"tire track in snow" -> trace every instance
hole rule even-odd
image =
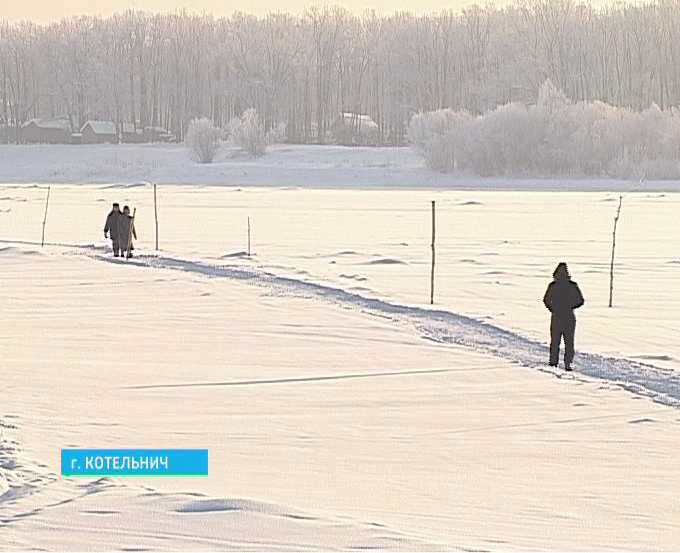
[[[227,278],[266,288],[274,295],[293,296],[326,301],[347,308],[354,309],[414,327],[423,338],[439,343],[461,346],[524,366],[563,377],[564,372],[546,367],[549,350],[546,344],[478,319],[448,311],[403,305],[379,299],[367,297],[343,289],[278,275],[254,268],[235,265],[222,265],[168,256],[142,256],[130,260],[118,259],[99,254],[88,254],[96,259],[112,263],[188,272],[214,278]],[[578,352],[573,365],[579,374],[615,384],[633,393],[673,407],[680,408],[680,374],[671,370],[624,358],[610,357],[594,353]]]
[[[279,384],[308,383],[382,377],[409,376],[425,374],[435,374],[451,372],[463,372],[489,370],[503,370],[503,367],[493,366],[486,367],[458,368],[459,369],[447,368],[411,370],[347,374],[271,379],[246,380],[213,382],[209,381],[201,382],[168,384],[150,384],[127,386],[123,389],[145,390],[150,389],[183,388],[218,387],[247,386],[253,386]]]

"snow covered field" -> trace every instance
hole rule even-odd
[[[413,190],[358,190],[391,169],[356,166],[356,158],[342,170],[327,168],[342,186],[319,189],[312,184],[325,171],[299,168],[308,178],[294,187],[292,168],[265,169],[258,160],[252,179],[270,178],[266,186],[166,186],[158,174],[101,176],[52,187],[45,248],[39,246],[46,189],[29,184],[0,184],[0,280],[3,290],[2,342],[3,384],[0,418],[0,519],[3,548],[288,549],[350,548],[417,549],[680,549],[679,479],[680,397],[678,194],[648,191],[626,194],[618,237],[615,308],[607,309],[609,239],[618,193],[479,190]],[[61,447],[209,447],[210,475],[207,479],[102,480],[62,479],[58,473]],[[540,301],[554,264],[566,259],[587,298],[577,326],[577,375],[545,370],[547,315]],[[112,260],[101,230],[112,200],[138,207],[138,258],[128,261]],[[430,201],[438,205],[437,305],[429,307]],[[159,180],[161,252],[153,252],[152,187],[108,183]],[[245,258],[247,218],[251,217],[253,257]],[[403,176],[408,157],[394,154],[395,173]],[[51,182],[37,167],[24,183]],[[101,146],[92,156],[113,151]]]
[[[2,475],[7,490],[0,503],[4,549],[316,549],[321,548],[452,549],[676,549],[680,544],[677,490],[680,419],[677,409],[649,401],[608,382],[582,377],[560,378],[469,348],[422,338],[418,327],[403,314],[341,301],[331,293],[314,292],[293,280],[230,277],[226,269],[207,274],[190,263],[148,258],[114,263],[102,250],[47,247],[43,252],[26,245],[2,247],[3,345]],[[97,446],[210,447],[210,475],[207,479],[101,480],[62,479],[59,475],[59,448]]]

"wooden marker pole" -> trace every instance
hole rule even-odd
[[[435,263],[435,228],[436,230],[435,221],[435,201],[432,201],[432,227],[431,250],[431,274],[430,285],[431,283],[430,292],[430,304],[432,305],[434,302],[434,285]]]
[[[249,258],[251,255],[251,229],[250,218],[248,215],[247,223],[248,221],[248,226],[247,224],[248,230],[248,241],[247,254]]]
[[[157,195],[157,187],[156,183],[153,184],[154,200],[154,204],[155,226],[155,250],[158,251],[159,249],[159,238],[158,227],[159,229],[158,220]]]
[[[614,221],[612,237],[612,245],[610,267],[609,299],[608,305],[610,309],[613,305],[613,289],[614,269],[616,238],[617,225],[619,220],[622,204],[622,196],[620,196],[619,203]]]
[[[45,208],[44,216],[42,224],[42,230],[41,247],[44,247],[45,239],[45,230],[48,210],[51,188],[51,186],[48,186],[48,192],[47,192]]]

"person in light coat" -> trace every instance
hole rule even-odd
[[[132,251],[134,250],[133,237],[136,241],[137,237],[134,223],[134,219],[130,214],[130,210],[129,206],[125,206],[119,223],[119,227],[121,244],[121,255],[123,256],[132,257]]]

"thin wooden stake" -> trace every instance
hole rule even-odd
[[[156,183],[153,184],[154,200],[154,204],[155,226],[155,250],[158,251],[159,249],[159,235],[158,231],[159,227],[158,220],[157,195],[157,187]]]
[[[609,302],[608,306],[611,308],[613,305],[613,291],[614,269],[616,238],[617,225],[619,220],[622,204],[622,196],[620,196],[619,203],[614,221],[612,237],[612,248],[611,252],[610,273],[609,298]]]
[[[430,304],[432,305],[434,302],[434,285],[435,263],[435,201],[432,201],[432,229],[431,252],[431,277],[430,282],[431,286],[430,293]]]
[[[249,258],[251,255],[251,229],[250,218],[248,215],[248,243],[247,254]]]
[[[42,230],[41,247],[44,247],[45,239],[45,230],[48,210],[50,194],[51,190],[51,186],[48,186],[48,192],[47,192],[45,208],[44,217],[42,224]]]

